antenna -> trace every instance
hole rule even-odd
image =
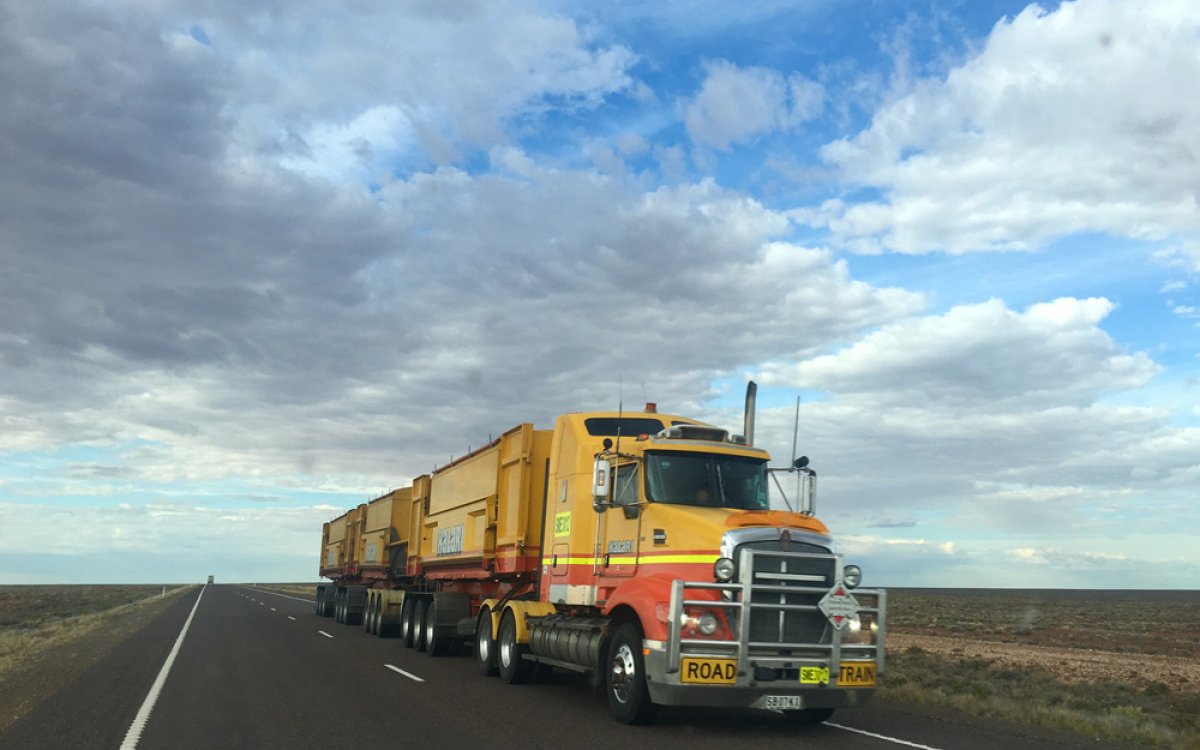
[[[793,464],[796,458],[799,415],[801,396],[797,394],[794,426],[791,459]]]
[[[616,452],[618,459],[620,455],[620,441],[622,433],[623,419],[623,400],[619,399],[618,419],[616,437]]]
[[[801,397],[798,393],[796,403],[791,460],[791,466],[795,465],[797,449],[798,428]],[[797,472],[796,477],[796,494],[798,507],[803,508],[803,502],[801,498],[802,484],[801,474]]]

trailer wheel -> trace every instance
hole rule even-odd
[[[410,596],[405,596],[401,606],[400,627],[400,637],[404,646],[410,648],[414,646],[415,636],[413,625],[413,617],[415,605],[415,599]]]
[[[515,617],[511,609],[504,613],[499,630],[497,648],[497,659],[500,677],[507,684],[518,684],[528,682],[533,667],[533,663],[522,658],[524,650],[517,641]]]
[[[373,624],[373,615],[375,598],[374,597],[374,592],[368,591],[362,619],[362,625],[367,634],[374,635]]]
[[[317,599],[317,615],[324,618],[332,617],[334,612],[333,601],[333,596],[336,589],[331,583],[330,585],[323,585],[318,588]]]
[[[608,700],[612,714],[619,721],[626,724],[639,724],[648,722],[655,714],[657,707],[650,699],[647,687],[643,655],[643,633],[636,623],[626,622],[618,627],[613,637],[609,652],[609,667],[606,677]]]
[[[336,592],[334,602],[334,619],[337,624],[345,624],[346,604],[345,589],[339,587]]]
[[[369,625],[369,634],[379,637],[383,636],[382,628],[383,596],[380,592],[376,592],[371,605]]]
[[[497,672],[496,659],[495,655],[496,643],[492,633],[492,622],[490,609],[485,608],[481,611],[477,622],[475,644],[476,663],[480,673],[484,676],[494,676]]]
[[[800,725],[813,725],[822,723],[831,718],[834,713],[834,709],[830,708],[809,708],[811,709],[789,710],[782,711],[785,717],[789,722]]]
[[[377,591],[372,602],[369,634],[379,637],[383,635],[382,629],[383,595]]]
[[[427,604],[423,599],[416,602],[413,612],[411,628],[413,632],[413,646],[417,651],[422,652],[426,650],[427,644],[425,637],[424,623]]]
[[[439,637],[437,633],[437,595],[429,602],[424,616],[424,639],[427,653],[431,656],[442,656],[448,652],[450,638],[446,636]]]

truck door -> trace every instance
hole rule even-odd
[[[591,508],[586,505],[586,513],[580,512],[573,500],[573,483],[586,482],[586,478],[568,477],[557,480],[557,493],[548,499],[545,535],[548,554],[543,554],[543,595],[555,603],[592,605],[595,601],[595,587],[591,572],[591,551],[594,531]]]
[[[595,570],[599,576],[634,576],[637,570],[641,519],[641,508],[638,504],[640,495],[639,489],[640,475],[638,463],[629,462],[617,466],[612,470],[613,506],[601,516],[603,527],[600,543],[596,550]]]

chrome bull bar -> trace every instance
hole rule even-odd
[[[851,631],[850,626],[836,627],[821,609],[820,598],[843,585],[843,559],[840,555],[767,550],[744,547],[737,551],[735,580],[727,583],[674,581],[668,615],[667,674],[679,673],[684,655],[735,658],[744,675],[737,682],[744,683],[746,667],[790,667],[799,663],[823,662],[827,665],[840,665],[843,659],[875,661],[878,674],[883,674],[885,665],[886,589],[846,589],[857,603],[855,614],[859,621],[868,620],[873,642],[863,643],[860,635]],[[684,638],[684,617],[688,608],[723,610],[734,639]],[[785,639],[785,613],[811,613],[810,626],[825,624],[817,641],[794,641]],[[776,640],[751,640],[751,619],[753,612],[779,612],[780,638]],[[716,600],[687,598],[688,590],[715,590],[723,593]],[[812,569],[823,567],[829,570],[829,575],[812,574]],[[777,595],[780,601],[764,601],[764,595]],[[788,603],[795,598],[805,599],[806,603]],[[793,565],[795,570],[808,571],[797,573],[785,572]]]

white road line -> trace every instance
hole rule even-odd
[[[270,608],[272,612],[276,612],[277,611],[276,608],[272,608],[274,607]]]
[[[258,602],[260,606],[265,606],[265,603],[263,602]]]
[[[179,651],[189,628],[204,592],[202,587],[200,593],[170,652],[126,734],[120,750],[135,750],[150,714],[153,709],[168,674]]]
[[[294,621],[296,620],[296,618],[292,616],[288,616],[288,619]]]
[[[863,730],[829,722],[825,722],[824,726],[832,727],[846,731],[867,736],[900,745],[921,750],[940,750],[939,748],[907,741]]]
[[[389,664],[384,664],[385,667],[406,677],[416,682],[424,682],[423,678],[417,676],[393,665]]]
[[[328,638],[334,638],[334,636],[324,631],[319,630],[318,633]]]
[[[291,599],[298,601],[302,601],[310,605],[314,603],[314,600],[310,598],[297,597],[274,592],[262,589],[254,589],[259,593]]]

